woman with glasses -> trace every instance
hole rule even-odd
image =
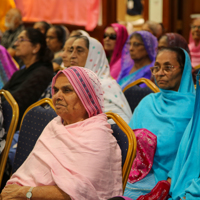
[[[122,60],[121,64],[122,64],[121,72],[118,78],[118,82],[122,88],[123,89],[129,84],[142,77],[149,79],[151,78],[151,73],[150,69],[154,64],[157,51],[157,44],[158,46],[157,38],[150,33],[151,32],[143,31],[137,31],[132,34],[128,38],[126,43],[123,48],[122,55]],[[145,87],[144,83],[143,85],[139,85],[142,87]]]
[[[194,20],[191,26],[191,29],[189,41],[189,46],[191,57],[192,67],[194,67],[200,64],[200,18],[198,18]]]
[[[123,25],[115,23],[113,23],[113,24],[105,29],[103,40],[104,49],[105,49],[108,61],[109,61],[110,69],[111,76],[115,79],[117,79],[119,74],[121,70],[121,56],[123,47],[128,37],[128,33],[126,27]]]
[[[133,168],[132,168],[126,187],[124,195],[133,199],[137,199],[140,195],[147,195],[151,200],[158,199],[166,199],[166,197],[159,198],[163,195],[168,195],[168,193],[163,191],[169,191],[170,183],[166,181],[168,178],[168,172],[172,169],[181,138],[192,116],[194,107],[195,95],[195,91],[191,71],[191,65],[190,58],[187,52],[180,48],[173,47],[169,48],[164,48],[158,52],[155,63],[151,70],[157,84],[160,89],[160,93],[153,93],[143,98],[135,110],[130,122],[129,125],[132,129],[140,129],[142,128],[147,129],[153,133],[157,138],[157,144],[154,157],[148,165],[146,165],[147,158],[140,161],[144,164],[138,176],[134,176],[132,172]],[[151,142],[147,142],[146,145],[152,146]],[[138,153],[135,157],[139,157]],[[137,162],[136,164],[132,166],[137,166]],[[141,153],[140,155],[146,156]]]
[[[31,28],[27,28],[27,29],[21,32],[18,37],[17,41],[15,42],[16,50],[16,56],[22,59],[25,65],[25,68],[15,72],[7,84],[2,88],[9,91],[17,102],[19,106],[19,124],[21,121],[21,119],[24,112],[28,107],[39,99],[41,95],[47,87],[51,80],[53,76],[53,68],[51,62],[53,58],[53,54],[47,46],[46,44],[45,37],[39,30]]]

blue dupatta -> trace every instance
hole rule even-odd
[[[136,108],[129,124],[132,129],[145,128],[154,133],[157,137],[157,147],[152,168],[154,173],[156,182],[162,180],[166,180],[168,176],[168,172],[172,169],[173,165],[180,141],[182,137],[184,131],[192,116],[194,107],[195,95],[195,91],[191,71],[191,62],[189,56],[184,49],[185,57],[185,63],[181,81],[180,86],[178,92],[169,90],[160,89],[161,92],[155,94],[151,94],[145,97]]]
[[[172,197],[171,199],[175,200],[179,200],[181,198],[186,197],[186,200],[193,200],[200,199],[200,177],[199,179],[200,173],[200,148],[199,150],[200,144],[200,88],[199,83],[200,77],[200,71],[197,76],[197,87],[195,104],[193,117],[187,127],[185,131],[179,147],[176,159],[174,163],[173,170],[169,174],[172,180],[171,184],[170,193]]]

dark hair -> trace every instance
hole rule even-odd
[[[45,34],[44,32],[45,36],[48,30],[51,26],[50,24],[44,21],[41,21],[36,23],[41,23],[44,29],[45,29]]]
[[[50,28],[54,28],[57,36],[58,41],[62,44],[62,49],[65,43],[66,39],[67,35],[66,37],[66,32],[64,28],[62,26],[56,25],[54,25]]]
[[[175,52],[177,56],[177,60],[180,65],[181,68],[184,69],[185,61],[185,54],[183,50],[184,49],[182,49],[178,47],[164,47],[160,50],[159,51],[157,55],[161,52],[164,51],[168,51]]]
[[[85,42],[85,46],[86,44],[87,49],[89,49],[89,39],[85,36],[81,35],[83,36],[79,36],[75,35],[76,36],[72,36],[70,37],[75,37],[76,39],[75,40],[79,39],[83,39]]]
[[[40,49],[37,54],[37,58],[42,61],[45,62],[49,62],[47,61],[51,62],[54,56],[52,51],[47,47],[46,42],[45,35],[40,32],[39,30],[32,28],[31,29],[30,27],[25,29],[26,33],[26,35],[29,39],[30,41],[33,45],[40,44]]]

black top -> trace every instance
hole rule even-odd
[[[29,68],[25,68],[14,73],[8,83],[2,88],[9,91],[17,102],[19,107],[19,119],[18,128],[22,118],[23,114],[27,108],[38,100],[43,92],[44,92],[48,85],[51,81],[54,74],[53,73],[53,68],[52,63],[44,63],[40,61],[38,61],[30,66]]]

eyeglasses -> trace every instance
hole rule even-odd
[[[162,66],[156,66],[150,67],[150,69],[153,75],[156,75],[160,70],[161,68],[162,70],[165,74],[168,74],[176,70],[179,66],[165,65],[164,66],[160,67]]]
[[[108,37],[110,38],[108,39],[115,40],[117,39],[117,36],[114,34],[110,34],[104,33],[103,39],[104,37],[104,39]]]
[[[196,29],[196,27],[199,31],[200,30],[200,26],[198,26],[192,25],[191,27],[192,29]]]
[[[28,39],[20,38],[16,38],[18,39],[14,42],[16,42],[20,43],[25,41],[30,42],[30,40]]]
[[[140,47],[138,46],[145,45],[143,43],[135,42],[132,43],[128,42],[129,45],[131,46],[131,45],[135,47]]]

